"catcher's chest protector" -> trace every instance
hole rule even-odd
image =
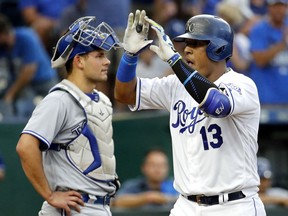
[[[115,179],[115,168],[116,170],[114,151],[114,142],[112,136],[113,132],[112,127],[112,105],[108,97],[100,92],[94,91],[95,95],[95,101],[86,95],[76,87],[68,80],[64,80],[56,86],[54,90],[63,90],[69,93],[75,100],[83,110],[86,118],[86,123],[84,124],[81,132],[77,138],[69,144],[66,150],[65,149],[67,158],[71,164],[85,175],[93,179],[105,181],[110,181]]]

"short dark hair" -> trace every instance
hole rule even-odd
[[[161,147],[157,146],[153,146],[155,147],[152,147],[145,151],[142,163],[144,163],[148,155],[155,152],[161,153],[167,156],[167,154],[165,150]]]
[[[73,62],[72,64],[73,60],[73,59],[74,58],[70,59],[66,62],[65,67],[68,74],[71,73],[73,66]]]

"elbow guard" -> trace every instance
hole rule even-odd
[[[213,117],[219,118],[224,117],[226,117],[229,113],[231,109],[231,105],[229,100],[227,96],[221,93],[218,89],[214,88],[210,88],[207,92],[205,97],[204,99],[199,106],[199,110],[200,109],[207,114]]]

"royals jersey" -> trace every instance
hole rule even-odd
[[[243,75],[230,70],[219,78],[215,83],[224,94],[229,98],[231,105],[231,110],[228,116],[224,118],[217,118],[209,117],[202,112],[198,107],[199,104],[193,99],[175,75],[171,75],[161,79],[157,78],[151,79],[138,78],[137,85],[137,94],[136,105],[130,108],[132,111],[144,109],[164,109],[170,111],[170,120],[169,125],[172,138],[174,170],[174,186],[178,192],[184,195],[203,194],[208,196],[218,194],[222,192],[232,192],[246,189],[253,192],[258,192],[259,178],[257,173],[256,160],[256,155],[258,148],[257,140],[260,114],[260,108],[257,89],[253,81],[249,78]]]

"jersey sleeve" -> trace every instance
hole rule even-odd
[[[174,75],[169,75],[171,76],[160,78],[155,78],[151,79],[147,78],[137,78],[136,101],[136,105],[134,106],[129,106],[132,111],[147,109],[160,109],[169,110],[170,108],[171,101],[173,90],[173,84],[175,81],[179,82],[176,76]]]
[[[41,142],[40,149],[44,150],[48,149],[55,137],[61,129],[65,123],[66,119],[65,120],[67,110],[66,106],[60,97],[52,97],[53,92],[43,99],[35,109],[32,114],[32,115],[27,124],[22,132],[22,134],[24,133],[32,135],[39,139]],[[61,94],[67,94],[66,92]]]
[[[241,113],[254,112],[254,111],[259,109],[260,106],[257,88],[255,84],[250,78],[245,76],[241,74],[238,74],[236,79],[232,77],[236,74],[234,73],[229,75],[228,79],[224,81],[219,83],[219,88],[229,99],[231,104],[231,108],[230,115],[233,115]],[[237,80],[237,82],[234,81]]]

